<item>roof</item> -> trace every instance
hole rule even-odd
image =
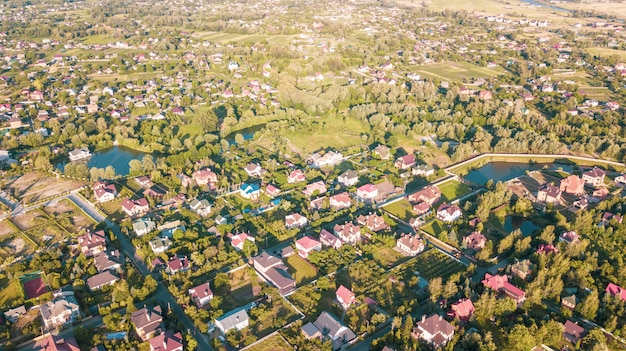
[[[320,332],[316,326],[313,323],[309,322],[302,327],[302,331],[305,335],[306,337],[310,338],[314,336],[316,334]]]
[[[161,310],[160,306],[156,306],[150,309],[145,307],[136,311],[131,314],[131,320],[134,326],[138,329],[143,329],[144,333],[148,334],[153,331],[156,330],[162,321]]]
[[[446,336],[454,334],[454,327],[448,322],[439,315],[434,314],[426,318],[422,318],[422,320],[417,323],[418,327],[432,335],[441,334]]]
[[[606,175],[606,171],[596,167],[588,171],[583,173],[586,176],[594,178],[601,178],[605,176]]]
[[[474,306],[471,300],[466,298],[464,298],[451,305],[452,310],[455,311],[457,317],[462,318],[467,318],[471,316],[471,315],[474,311]]]
[[[353,170],[347,170],[338,177],[350,179],[357,178],[358,178],[358,174]]]
[[[306,235],[296,241],[296,244],[305,250],[310,250],[322,244],[319,241],[315,239],[310,236]]]
[[[570,338],[566,336],[567,339],[572,341],[576,339],[576,341],[582,338],[586,332],[586,330],[582,327],[575,323],[569,320],[565,322],[564,327],[564,334],[569,334]]]
[[[243,321],[249,319],[249,316],[244,308],[240,308],[231,311],[225,314],[218,318],[216,318],[216,322],[219,322],[222,326],[224,330],[228,330],[234,328],[238,324]]]
[[[189,293],[192,298],[197,298],[201,300],[211,296],[214,294],[210,288],[210,284],[211,283],[207,282],[193,288],[189,289]]]
[[[167,331],[166,333],[155,336],[148,340],[151,347],[151,351],[168,351],[183,350],[183,343],[182,336],[180,332],[175,334],[171,331]]]
[[[295,281],[287,271],[286,269],[279,269],[279,267],[272,267],[264,273],[274,285],[280,290],[291,287],[295,287]],[[282,266],[285,268],[287,267]]]
[[[334,340],[339,339],[345,340],[346,342],[351,340],[355,338],[356,336],[353,331],[346,327],[341,324],[338,319],[328,312],[324,311],[320,315],[314,323],[313,323],[322,334],[322,335],[330,337]]]
[[[258,255],[253,258],[254,262],[262,267],[267,268],[283,263],[283,261],[279,258],[270,254],[265,251],[263,251]]]
[[[95,275],[91,277],[87,278],[87,283],[88,287],[92,290],[108,284],[110,284],[120,279],[114,275],[108,270],[103,272]]]
[[[369,183],[362,186],[357,189],[358,192],[368,192],[366,193],[374,192],[378,190],[373,184]]]
[[[341,284],[336,292],[336,296],[341,299],[342,302],[348,304],[354,302],[355,298],[355,294],[350,290]]]
[[[606,293],[610,294],[610,295],[618,297],[623,300],[626,301],[626,289],[625,289],[620,286],[616,285],[612,283],[609,283],[605,289]]]
[[[37,341],[34,346],[33,350],[40,351],[81,351],[75,339],[73,338],[64,339],[50,334],[47,334],[45,337]]]
[[[422,238],[417,234],[412,235],[409,234],[403,235],[396,241],[403,245],[407,247],[412,251],[417,251],[423,248],[424,244]]]

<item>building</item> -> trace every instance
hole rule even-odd
[[[582,327],[575,323],[569,320],[567,320],[564,325],[563,338],[575,345],[586,335],[586,330]]]
[[[307,179],[306,178],[302,170],[298,169],[297,169],[295,170],[294,170],[288,175],[287,180],[288,184],[291,184],[305,181]]]
[[[116,271],[121,268],[121,263],[119,251],[115,250],[110,253],[103,252],[93,255],[94,261],[94,265],[98,272],[102,273],[106,270]]]
[[[92,187],[94,194],[94,196],[97,202],[103,203],[114,200],[117,195],[117,191],[114,184],[107,184],[103,182],[98,182]]]
[[[390,229],[389,227],[385,222],[383,217],[375,213],[371,213],[367,215],[360,215],[357,219],[357,224],[367,227],[370,231],[377,232]]]
[[[423,315],[421,320],[417,323],[412,332],[412,337],[420,339],[431,345],[436,349],[441,347],[451,340],[454,334],[454,327],[448,322],[440,316],[436,314],[427,317]]]
[[[77,342],[74,337],[66,338],[62,338],[58,336],[54,336],[50,334],[47,334],[38,340],[36,340],[32,350],[37,351],[80,351]]]
[[[198,170],[193,173],[192,176],[193,181],[199,186],[203,186],[217,183],[218,179],[216,174],[214,172],[207,168],[199,170]]]
[[[152,308],[145,307],[136,311],[131,314],[131,321],[138,335],[142,341],[146,341],[156,335],[162,333],[161,324],[163,320],[162,313],[163,313],[159,305]]]
[[[73,294],[74,293],[64,293],[54,296],[53,300],[40,305],[40,312],[45,330],[50,330],[65,325],[71,324],[74,320],[80,316],[79,306]]]
[[[585,181],[579,177],[575,175],[571,175],[561,181],[559,188],[561,191],[565,193],[579,196],[584,194],[584,189]]]
[[[582,175],[582,179],[585,183],[586,184],[590,186],[596,187],[604,184],[604,180],[606,173],[606,171],[596,167],[594,167],[594,168],[590,170],[583,173]]]
[[[424,242],[421,237],[417,234],[409,235],[411,234],[406,234],[398,238],[396,246],[405,253],[410,256],[415,256],[424,250],[425,247]]]
[[[75,149],[69,152],[68,156],[71,162],[87,159],[87,158],[91,157],[91,154],[88,148],[80,148],[79,149]]]
[[[356,298],[354,293],[343,285],[340,285],[337,291],[336,292],[336,298],[337,300],[344,309],[349,309],[350,305],[356,302]]]
[[[241,330],[249,326],[249,316],[244,308],[240,308],[231,311],[223,315],[215,320],[215,325],[224,335],[232,329]]]
[[[295,289],[296,281],[291,276],[288,271],[288,267],[284,265],[282,260],[275,256],[271,255],[262,250],[261,254],[253,258],[253,265],[256,271],[266,280],[277,288],[282,295],[287,294]]]
[[[241,233],[234,235],[230,235],[231,243],[231,244],[236,250],[241,251],[242,251],[245,243],[245,241],[249,241],[253,243],[255,242],[255,238],[245,233]]]
[[[350,196],[347,192],[343,192],[338,194],[337,194],[330,197],[329,204],[332,209],[337,210],[343,209],[351,207],[351,200]]]
[[[574,310],[577,304],[577,298],[575,294],[572,295],[568,296],[566,296],[561,298],[561,302],[562,306],[567,308],[571,310]]]
[[[297,240],[295,244],[298,254],[302,257],[306,259],[312,251],[320,251],[322,248],[322,243],[319,241],[307,235]]]
[[[555,186],[551,184],[545,184],[538,188],[537,197],[537,201],[542,202],[548,204],[556,204],[560,203],[562,190],[560,188]]]
[[[416,176],[427,177],[428,177],[435,174],[435,170],[433,166],[429,165],[418,165],[412,168],[412,175]]]
[[[326,230],[322,229],[319,236],[321,244],[324,246],[333,247],[331,248],[337,249],[341,248],[342,244],[342,241],[337,237]]]
[[[120,279],[111,273],[108,269],[103,272],[95,275],[91,277],[87,278],[87,285],[91,291],[102,289],[103,287],[112,285]]]
[[[319,153],[310,154],[308,162],[314,167],[317,168],[329,167],[339,163],[343,160],[343,155],[340,153],[332,151],[328,151],[322,155]]]
[[[169,259],[167,263],[166,272],[170,274],[174,274],[180,272],[184,272],[190,269],[190,263],[189,259],[185,256],[178,256],[176,255]]]
[[[272,198],[273,198],[279,195],[281,191],[279,188],[271,184],[268,184],[265,189],[265,193]]]
[[[208,200],[205,199],[201,200],[195,199],[190,202],[190,209],[195,212],[198,216],[203,217],[204,217],[208,216],[211,212],[211,205]]]
[[[19,317],[26,314],[27,312],[24,306],[24,305],[5,311],[4,314],[5,319],[12,323],[16,323],[18,321]]]
[[[485,278],[482,282],[484,286],[496,291],[501,292],[514,299],[519,305],[525,301],[525,291],[522,290],[508,282],[508,277],[501,275],[492,275],[486,272]]]
[[[472,249],[476,251],[478,251],[485,247],[485,246],[487,242],[487,238],[479,232],[475,231],[476,232],[473,232],[469,235],[464,237],[463,239],[463,243],[467,248]]]
[[[148,340],[150,347],[150,351],[183,351],[183,341],[182,336],[180,332],[176,333],[168,330],[164,333],[153,337]]]
[[[146,213],[150,210],[148,201],[144,198],[139,198],[141,199],[135,200],[125,199],[122,203],[122,210],[130,217],[141,215]]]
[[[386,146],[382,144],[380,144],[373,150],[373,154],[378,156],[380,159],[384,160],[388,160],[390,157],[390,149]]]
[[[256,200],[259,198],[260,194],[260,188],[258,184],[250,183],[244,183],[240,188],[240,194],[243,198],[252,200]]]
[[[357,184],[358,182],[358,174],[353,170],[347,170],[339,176],[337,180],[341,184],[346,187],[350,187]]]
[[[457,206],[444,203],[438,207],[437,212],[437,218],[442,221],[447,222],[452,222],[460,218],[462,215],[461,209]]]
[[[377,196],[378,198],[378,188],[372,184],[370,183],[362,186],[357,189],[356,193],[357,197],[358,197],[364,201],[373,201]]]
[[[207,305],[213,297],[213,293],[210,288],[210,284],[211,283],[207,282],[195,287],[188,290],[190,297],[195,303],[198,308],[201,308]]]
[[[414,155],[410,154],[397,158],[394,164],[396,168],[398,168],[402,170],[405,170],[410,168],[416,165],[416,160]]]
[[[580,236],[574,231],[566,231],[568,232],[564,232],[560,235],[558,240],[561,242],[572,243],[576,243],[580,241]]]
[[[285,225],[287,229],[300,228],[305,227],[308,223],[308,219],[304,216],[298,213],[292,213],[294,214],[290,214],[285,217]]]
[[[359,226],[355,225],[351,222],[347,222],[342,225],[337,224],[333,227],[334,234],[344,243],[355,244],[361,240],[361,234]]]
[[[620,286],[613,284],[614,283],[609,283],[606,288],[605,292],[610,295],[618,298],[624,301],[626,301],[626,289],[625,289]]]
[[[528,279],[531,275],[533,272],[533,265],[529,259],[525,259],[517,261],[511,265],[511,274],[512,274],[524,280]]]
[[[244,169],[246,173],[247,173],[249,177],[262,177],[265,172],[261,166],[257,164],[253,163],[249,163]]]
[[[85,234],[78,237],[78,243],[82,253],[87,257],[89,257],[101,252],[105,251],[106,247],[106,239],[104,231],[101,230],[96,232],[89,232]]]
[[[327,192],[327,188],[324,182],[322,181],[318,181],[307,185],[303,192],[307,197],[311,197],[315,194],[321,195]]]
[[[614,181],[616,185],[617,186],[622,187],[626,186],[626,174],[622,174],[616,177],[615,177]]]
[[[154,221],[148,220],[138,220],[133,223],[133,229],[136,235],[136,236],[140,237],[153,231],[156,229],[156,224]]]
[[[461,321],[468,322],[474,312],[474,306],[471,300],[466,298],[463,298],[456,302],[451,305],[451,309],[453,316]]]
[[[332,342],[332,350],[338,350],[344,345],[352,342],[357,338],[354,332],[345,326],[341,324],[337,318],[324,310],[314,323],[308,323],[302,327],[302,332],[307,339],[321,339],[322,341],[329,340]]]

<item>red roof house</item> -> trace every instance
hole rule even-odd
[[[626,301],[626,289],[612,283],[609,283],[606,288],[605,291],[612,296],[618,297],[622,300]]]
[[[340,286],[336,292],[336,297],[339,302],[344,309],[345,309],[349,308],[351,304],[355,302],[355,294],[350,290],[341,284]]]
[[[452,304],[451,307],[453,313],[455,317],[462,321],[468,321],[473,313],[474,311],[474,306],[471,300],[466,298],[464,298]]]

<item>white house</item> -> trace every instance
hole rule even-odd
[[[296,241],[296,249],[299,255],[304,258],[308,258],[309,253],[313,251],[320,251],[322,248],[322,243],[319,241],[307,235],[301,238]]]
[[[362,186],[357,189],[356,195],[360,198],[364,200],[372,200],[378,196],[378,188],[372,184],[370,183]]]
[[[232,329],[241,330],[249,326],[249,317],[245,309],[241,308],[239,309],[233,310],[216,319],[215,321],[215,325],[221,332],[225,334]]]
[[[156,229],[156,224],[154,221],[148,220],[139,220],[133,223],[133,229],[135,233],[138,237],[142,236]]]
[[[298,213],[294,213],[294,214],[287,215],[285,218],[285,225],[288,229],[297,228],[301,228],[307,225],[308,223],[308,219],[304,216]]]
[[[339,183],[347,187],[349,187],[357,184],[358,182],[358,174],[353,170],[348,170],[340,175],[339,174],[338,181]]]
[[[69,152],[68,156],[69,156],[70,161],[77,161],[89,158],[91,155],[89,149],[85,148],[78,148],[80,149],[75,149]]]
[[[425,247],[424,242],[421,237],[417,234],[411,235],[407,234],[401,236],[397,241],[397,247],[404,252],[410,256],[414,256],[418,254],[423,251]]]
[[[445,222],[452,222],[458,219],[462,216],[462,210],[457,206],[444,203],[439,206],[437,210],[437,218]]]
[[[360,226],[355,225],[351,222],[346,222],[344,225],[336,224],[333,229],[335,234],[342,242],[347,243],[354,244],[360,241],[361,237]]]
[[[195,287],[188,290],[190,297],[196,304],[198,308],[206,306],[213,297],[213,293],[210,287],[209,281],[200,285]]]
[[[209,215],[211,212],[211,204],[205,199],[201,200],[195,199],[190,202],[190,206],[191,210],[195,212],[198,216],[204,217]]]
[[[351,207],[351,200],[350,195],[346,192],[344,192],[330,197],[329,204],[333,209],[338,210],[347,208]]]

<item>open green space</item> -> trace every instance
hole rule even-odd
[[[449,202],[468,194],[471,192],[470,188],[465,184],[459,182],[455,180],[450,181],[446,182],[439,185],[438,186],[441,192],[443,201]]]
[[[623,60],[626,59],[626,50],[622,50],[602,47],[590,47],[583,50],[592,55],[602,57],[609,57],[615,55],[619,57]]]
[[[278,334],[276,334],[251,347],[246,350],[251,351],[290,351],[294,349]]]
[[[402,254],[389,247],[384,246],[372,253],[373,258],[379,265],[383,267],[388,268],[392,267],[398,264],[398,262],[405,258]]]
[[[504,74],[505,70],[501,67],[489,68],[476,66],[470,63],[458,62],[445,62],[447,63],[442,63],[420,66],[417,72],[424,76],[431,78],[440,80],[461,82],[478,78],[489,78],[498,76]]]
[[[5,275],[0,275],[0,287],[2,287],[2,290],[0,290],[0,308],[5,309],[13,307],[22,297],[19,279],[10,279]]]
[[[436,237],[442,232],[444,231],[443,227],[443,223],[440,221],[435,219],[420,227],[422,230]]]
[[[412,206],[409,201],[403,198],[404,199],[399,200],[388,205],[384,206],[384,210],[393,215],[403,220],[408,222],[414,215],[412,211]]]
[[[303,284],[301,283],[312,281],[317,275],[317,271],[314,266],[313,266],[298,255],[297,254],[293,254],[286,259],[286,263],[289,268],[289,272],[291,273],[293,277],[296,281],[298,285]]]
[[[440,277],[445,281],[452,275],[463,271],[466,268],[460,263],[459,263],[437,249],[432,249],[417,257],[416,259],[410,262],[411,267],[423,277],[428,280],[433,278]]]

